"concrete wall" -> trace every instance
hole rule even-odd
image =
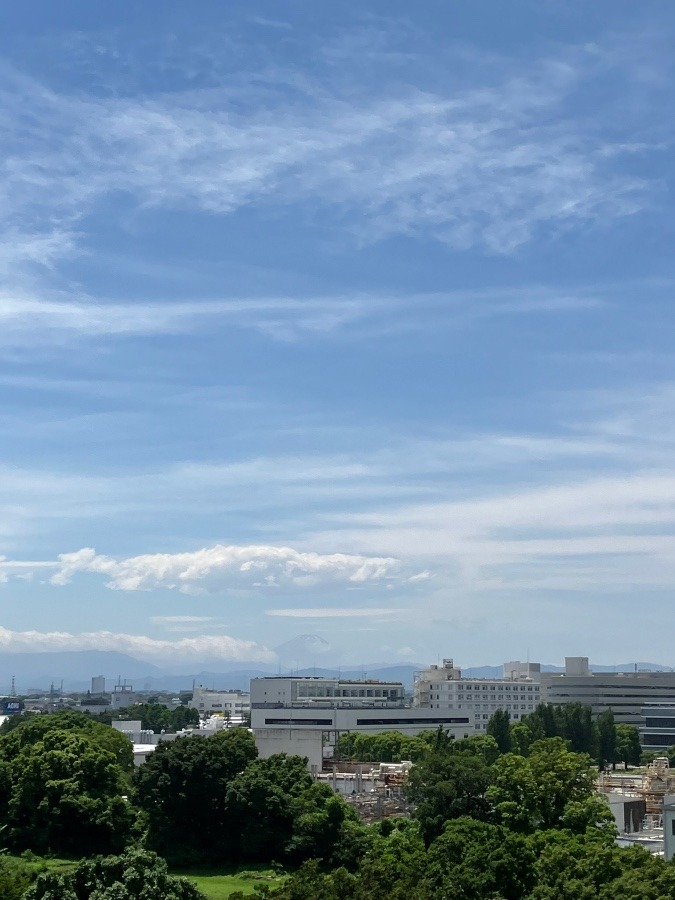
[[[267,758],[275,754],[284,753],[308,758],[308,766],[320,772],[323,764],[323,731],[305,729],[301,730],[279,729],[256,729],[254,736],[260,758]]]

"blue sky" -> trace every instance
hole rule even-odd
[[[4,4],[0,12],[0,124],[2,128],[0,283],[0,645],[5,651],[113,648],[171,667],[203,660],[297,664],[435,661],[440,654],[467,665],[522,657],[558,662],[565,654],[585,654],[600,662],[673,659],[669,629],[675,573],[675,370],[673,352],[673,49],[675,10],[670,2],[365,2],[255,2],[245,3]],[[276,650],[299,635],[313,635],[304,650]]]

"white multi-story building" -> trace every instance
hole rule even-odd
[[[416,674],[414,686],[414,705],[420,709],[451,710],[456,714],[468,716],[473,733],[484,732],[493,713],[499,710],[507,711],[513,722],[534,711],[541,701],[539,678],[540,664],[512,662],[504,664],[504,677],[500,679],[463,678],[460,669],[455,667],[452,659],[444,659],[442,665],[433,665]]]
[[[304,705],[369,706],[378,707],[388,704],[403,706],[405,699],[403,683],[316,677],[272,676],[252,679],[250,685],[250,698],[252,706],[263,704],[270,705]]]
[[[379,733],[392,730],[411,735],[427,730],[434,730],[441,726],[457,740],[472,734],[468,714],[452,710],[422,709],[406,706],[404,686],[399,682],[362,681],[301,677],[265,677],[251,680],[251,725],[260,757],[264,758],[276,753],[285,753],[307,757],[310,768],[320,771],[326,753],[335,746],[340,735],[356,732]]]
[[[194,689],[192,699],[188,705],[198,710],[200,714],[205,716],[219,713],[233,722],[241,722],[250,715],[251,705],[249,693],[237,690],[225,691],[218,691],[199,686]]]

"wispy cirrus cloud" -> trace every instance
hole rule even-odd
[[[669,472],[638,472],[617,477],[599,476],[573,481],[559,477],[557,483],[506,491],[491,490],[482,496],[459,501],[430,503],[348,517],[341,539],[372,553],[385,546],[392,552],[430,561],[445,585],[454,584],[459,591],[491,595],[518,590],[555,589],[581,591],[623,592],[637,587],[667,589],[675,575],[675,477]],[[330,532],[323,537],[330,542],[338,534]]]
[[[13,292],[0,292],[0,346],[35,346],[54,341],[103,337],[116,338],[193,333],[235,327],[254,330],[273,339],[285,341],[343,333],[351,338],[396,330],[401,331],[451,327],[500,316],[563,314],[601,308],[606,302],[602,291],[558,291],[541,285],[526,285],[517,289],[448,291],[423,294],[371,293],[331,296],[292,297],[288,296],[257,296],[180,302],[150,303],[139,300],[132,303],[112,303],[93,297],[79,298],[61,294],[51,298]]]
[[[0,95],[0,120],[5,134],[17,136],[7,150],[9,160],[0,189],[6,216],[43,220],[47,211],[60,228],[72,224],[113,189],[130,196],[139,207],[198,209],[224,216],[250,204],[306,204],[312,208],[330,208],[345,231],[357,231],[359,240],[379,240],[391,235],[424,234],[460,249],[479,247],[493,253],[512,253],[539,232],[615,220],[651,205],[649,181],[617,166],[617,158],[637,150],[618,134],[614,140],[574,118],[565,101],[592,76],[598,58],[582,51],[569,60],[540,61],[522,71],[505,61],[501,76],[480,87],[464,88],[449,82],[446,90],[381,85],[377,94],[342,89],[338,81],[289,93],[250,79],[230,88],[146,98],[107,99],[60,94],[16,72],[10,89]],[[283,85],[291,76],[281,71],[276,76]]]
[[[283,608],[266,610],[266,615],[272,617],[314,619],[333,618],[371,618],[391,617],[400,614],[400,610],[392,608],[346,607],[305,607],[303,608]]]
[[[171,615],[167,616],[155,616],[151,618],[152,624],[171,625],[196,624],[213,621],[213,617],[209,616],[179,615]]]

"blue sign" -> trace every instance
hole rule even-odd
[[[2,702],[2,713],[6,715],[17,714],[22,712],[24,708],[24,704],[22,701],[12,700],[6,700]]]

